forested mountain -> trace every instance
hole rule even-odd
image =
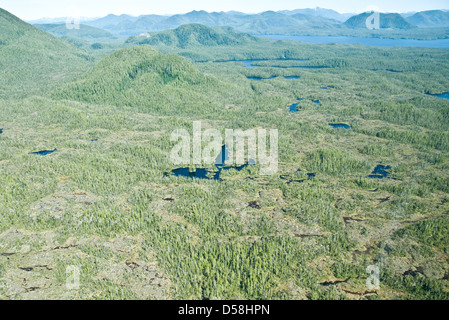
[[[70,44],[55,37],[24,22],[15,16],[0,8],[0,77],[2,80],[0,84],[0,94],[11,90],[18,94],[30,94],[29,90],[41,90],[49,83],[57,79],[61,81],[69,79],[78,74],[87,68],[90,57],[83,51]],[[41,84],[40,89],[35,83]]]
[[[395,13],[385,14],[380,12],[380,29],[396,29],[407,30],[415,27],[405,20],[401,15]],[[366,21],[374,12],[366,12],[352,17],[345,22],[346,26],[353,29],[366,29]]]
[[[95,67],[75,82],[62,87],[54,93],[54,97],[92,103],[139,107],[154,111],[160,111],[164,105],[164,112],[182,107],[184,112],[191,112],[196,109],[201,109],[201,103],[205,103],[225,85],[215,78],[204,75],[185,59],[177,55],[165,55],[147,45],[124,49],[118,50],[98,63]]]
[[[79,29],[68,29],[65,24],[35,24],[34,26],[40,29],[58,37],[71,37],[84,39],[85,38],[95,39],[98,38],[109,38],[114,36],[110,32],[97,28],[81,24]]]
[[[445,11],[437,10],[433,10],[431,11],[426,11],[417,13],[411,16],[406,19],[408,22],[419,27],[424,28],[432,27],[435,28],[445,27],[449,27],[449,12]]]
[[[219,27],[213,28],[198,24],[190,24],[178,27],[177,29],[164,31],[153,35],[148,35],[137,37],[132,37],[128,39],[128,43],[156,45],[162,44],[173,47],[186,48],[196,46],[204,46],[209,47],[227,45],[240,45],[258,41],[258,39],[247,34],[235,32],[235,30],[229,27]]]
[[[274,34],[293,33],[297,30],[314,29],[341,28],[341,24],[339,22],[320,17],[316,17],[302,14],[286,15],[272,11],[268,11],[257,15],[252,15],[246,16],[240,24],[234,27],[239,31],[254,34]]]

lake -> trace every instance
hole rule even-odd
[[[439,98],[448,99],[449,101],[449,92],[446,92],[444,93],[432,95]]]
[[[251,165],[255,165],[256,161],[250,158],[247,163],[240,166],[225,166],[224,163],[229,160],[228,153],[228,145],[223,145],[220,153],[217,157],[215,161],[215,166],[218,171],[214,171],[202,168],[198,168],[194,171],[190,171],[189,167],[174,169],[169,173],[165,173],[165,177],[175,176],[176,177],[192,178],[210,180],[216,180],[221,181],[221,175],[223,171],[234,170],[239,172]]]
[[[261,37],[279,40],[293,40],[308,43],[316,43],[327,44],[331,43],[350,44],[360,44],[368,46],[389,47],[423,47],[432,48],[449,49],[449,39],[427,40],[394,39],[365,38],[363,37],[334,36],[335,37],[315,36],[294,36],[272,35],[262,35]]]

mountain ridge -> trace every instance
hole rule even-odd
[[[89,65],[92,58],[84,51],[66,42],[23,21],[7,11],[0,9],[0,64],[2,67],[0,70],[0,76],[2,83],[0,93],[4,90],[12,92],[13,90],[16,94],[25,95],[32,94],[30,87],[35,87],[34,83],[41,83],[43,88],[55,82],[56,79],[60,82],[73,77],[85,70]],[[21,83],[20,87],[14,85],[14,83]]]
[[[416,13],[412,16],[405,18],[408,22],[421,28],[449,27],[449,12],[441,10],[432,10],[426,11]]]
[[[163,31],[152,35],[148,35],[137,37],[132,37],[127,40],[127,43],[132,43],[154,45],[165,44],[163,45],[181,48],[185,48],[195,46],[204,46],[209,47],[231,45],[236,45],[247,44],[259,41],[259,39],[248,34],[235,32],[234,28],[228,27],[217,27],[213,28],[200,24],[188,24],[186,25],[182,25],[176,29]]]
[[[407,30],[411,29],[415,27],[408,22],[400,15],[396,13],[380,13],[380,29],[394,29]],[[350,18],[344,23],[348,28],[355,29],[366,29],[366,20],[375,12],[365,12],[358,15],[354,16]]]

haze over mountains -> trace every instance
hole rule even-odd
[[[315,8],[317,9],[300,9],[289,11],[268,11],[257,14],[247,14],[233,11],[227,12],[217,12],[195,11],[184,14],[178,14],[170,16],[156,15],[144,15],[136,17],[124,14],[120,15],[110,15],[98,19],[81,22],[85,25],[105,30],[116,36],[128,36],[137,35],[148,32],[157,32],[170,29],[174,29],[185,24],[201,24],[212,27],[219,26],[227,26],[232,27],[237,31],[256,35],[275,34],[293,35],[298,34],[308,34],[312,35],[323,30],[335,34],[359,28],[366,29],[365,22],[368,12],[357,15],[351,14],[342,14],[330,9]],[[383,20],[381,24],[381,29],[406,30],[414,28],[442,28],[449,27],[449,12],[440,10],[434,10],[416,13],[400,14],[394,13],[382,14]],[[41,24],[46,21],[39,20]]]
[[[105,30],[98,28],[92,27],[84,24],[80,24],[80,29],[68,29],[65,24],[35,24],[34,26],[40,29],[58,37],[78,37],[82,38],[86,37],[95,38],[106,38],[114,36],[109,32]]]
[[[407,18],[407,20],[410,24],[415,25],[422,28],[439,27],[449,27],[449,11],[433,10],[431,11],[426,11],[417,13]]]

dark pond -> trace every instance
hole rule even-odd
[[[386,69],[386,71],[396,73],[403,73],[403,71],[391,69]]]
[[[198,169],[197,168],[195,172],[190,172],[190,168],[178,168],[180,169],[175,169],[171,171],[172,175],[176,176],[177,177],[186,177],[190,178],[207,179],[219,180],[219,178],[220,172],[213,172],[206,169]],[[211,178],[208,176],[212,173],[214,173],[213,177]]]
[[[35,152],[31,152],[28,154],[36,155],[45,156],[53,153],[57,151],[56,147],[54,150],[47,150]]]
[[[250,80],[259,81],[266,80],[270,80],[278,77],[276,76],[272,76],[268,78],[256,77],[248,77],[250,76],[246,77]],[[298,76],[285,76],[284,78],[288,80],[292,80],[299,79],[301,78]]]
[[[3,132],[3,128],[0,128],[0,134],[4,133]]]
[[[270,80],[276,78],[276,76],[273,76],[268,78],[254,77],[246,77],[250,80],[259,81],[266,80]]]
[[[231,170],[233,169],[239,171],[239,172],[251,165],[253,165],[256,163],[252,158],[245,164],[237,167],[235,166],[224,166],[225,161],[229,160],[227,148],[227,145],[224,145],[220,153],[217,157],[215,161],[215,166],[219,171],[212,171],[207,169],[199,168],[195,171],[191,172],[189,168],[181,168],[175,169],[170,172],[165,174],[166,177],[171,176],[191,178],[205,179],[210,180],[221,180],[221,172]]]
[[[373,71],[386,71],[394,73],[403,73],[403,71],[391,69],[370,69]]]
[[[387,178],[390,173],[386,170],[389,170],[393,167],[389,166],[378,165],[368,177],[368,178],[372,178],[379,179]]]
[[[296,103],[294,104],[292,104],[289,108],[290,113],[294,113],[298,112],[298,104]]]
[[[337,124],[329,124],[332,128],[337,129],[339,129],[343,128],[347,130],[351,129],[350,128],[350,125],[346,124],[339,123]]]
[[[438,98],[449,99],[449,92],[446,92],[444,93],[431,95],[433,96],[438,97]]]

